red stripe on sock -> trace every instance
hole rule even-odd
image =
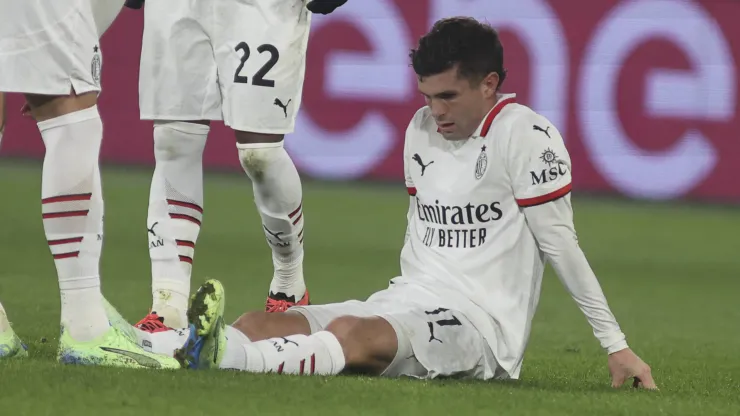
[[[292,224],[295,225],[299,222],[303,215],[302,211],[293,221]]]
[[[300,238],[302,237],[303,233],[303,229],[300,229],[302,230],[298,233],[297,237]]]
[[[48,240],[48,244],[51,246],[67,244],[74,243],[78,243],[82,241],[84,237],[74,237],[72,238],[61,239],[53,240]]]
[[[193,264],[193,259],[190,257],[182,255],[179,255],[179,260],[183,262],[190,263],[188,264]]]
[[[302,245],[304,240],[302,236],[299,240],[299,244],[300,242]]]
[[[53,257],[56,260],[70,258],[74,258],[78,257],[79,253],[79,251],[73,251],[75,252],[71,252],[56,254],[54,254]]]
[[[203,211],[203,208],[196,204],[172,199],[167,199],[168,204],[173,205],[189,208],[197,211],[201,213],[202,215]]]
[[[169,218],[176,219],[180,219],[189,221],[194,223],[200,226],[201,225],[201,221],[200,221],[194,217],[185,214],[181,214],[171,213]]]
[[[277,374],[282,374],[284,367],[285,363],[284,362],[280,364],[277,370]]]
[[[301,209],[302,207],[302,201],[297,208],[292,212],[289,214],[289,218],[293,218]]]
[[[68,211],[60,212],[46,213],[42,214],[42,219],[66,218],[67,217],[87,216],[90,210],[80,210],[78,211]]]
[[[183,240],[176,240],[177,247],[178,246],[182,246],[186,247],[195,248],[195,243],[191,241]]]
[[[303,358],[300,362],[300,375],[303,375],[304,373],[305,364],[306,360],[304,359]]]
[[[45,204],[59,202],[79,201],[90,200],[92,193],[86,193],[84,194],[77,194],[63,195],[52,197],[42,199],[42,204]]]
[[[311,364],[310,373],[312,376],[315,372],[315,352],[311,357]]]

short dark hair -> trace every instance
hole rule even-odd
[[[499,88],[507,75],[503,67],[504,62],[503,49],[498,33],[494,28],[469,17],[451,17],[437,21],[426,35],[420,38],[417,48],[411,50],[410,56],[413,69],[420,78],[444,72],[458,65],[459,76],[467,79],[472,83],[478,83],[490,73],[495,72],[499,75]]]

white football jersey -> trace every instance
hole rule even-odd
[[[518,378],[533,316],[538,303],[545,262],[545,258],[526,222],[523,208],[545,203],[568,195],[571,189],[571,162],[560,133],[547,119],[527,107],[516,103],[514,94],[502,95],[470,139],[457,142],[447,141],[440,133],[428,107],[419,110],[408,127],[405,138],[404,161],[406,185],[412,198],[406,240],[401,255],[402,276],[393,283],[415,282],[443,294],[450,304],[468,317],[487,340],[501,368],[512,378]]]

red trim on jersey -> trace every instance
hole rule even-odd
[[[407,191],[410,196],[416,196],[417,192],[417,189],[414,187],[407,187]]]
[[[520,199],[516,199],[517,204],[521,207],[530,207],[547,203],[558,199],[566,195],[571,192],[572,188],[572,184],[570,183],[561,188],[547,194],[541,196],[530,198]]]
[[[481,138],[487,135],[495,118],[502,110],[506,105],[517,102],[516,101],[515,97],[511,97],[501,101],[497,104],[494,107],[490,112],[484,121],[480,134]]]

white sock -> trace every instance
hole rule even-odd
[[[255,203],[260,213],[266,238],[272,250],[274,273],[270,288],[271,293],[283,293],[288,297],[294,296],[296,303],[304,296],[306,289],[303,273],[303,236],[304,218],[302,206],[302,190],[300,178],[296,168],[283,146],[283,142],[276,143],[237,144],[241,165],[252,181]]]
[[[10,324],[6,312],[1,303],[0,304],[0,333],[7,331],[10,329]]]
[[[42,174],[42,214],[45,233],[57,269],[61,300],[61,322],[74,340],[82,342],[93,340],[107,331],[110,325],[103,306],[100,288],[99,263],[102,247],[104,206],[98,161],[103,129],[97,106],[37,123],[46,148]]]
[[[163,355],[171,357],[174,356],[175,350],[181,348],[187,340],[189,335],[189,328],[177,329],[172,329],[165,331],[152,333],[140,330],[135,328],[138,344],[145,350],[152,353]]]
[[[269,339],[252,343],[243,343],[239,352],[239,345],[227,344],[226,354],[231,356],[227,362],[225,355],[220,367],[226,369],[235,369],[255,373],[270,373],[304,375],[333,375],[338,374],[344,369],[345,359],[343,350],[337,339],[331,332],[321,331],[309,336],[303,335],[293,335],[285,337]],[[229,352],[230,347],[233,351]]]
[[[165,324],[172,327],[186,327],[187,323],[186,316],[195,246],[200,230],[203,214],[203,178],[202,157],[210,126],[193,123],[156,121],[154,127],[154,149],[156,165],[151,184],[147,225],[152,272],[153,311],[165,319]]]
[[[223,369],[242,369],[246,368],[246,355],[243,346],[251,343],[251,340],[242,332],[231,326],[225,326],[226,345],[224,355],[219,367]]]

